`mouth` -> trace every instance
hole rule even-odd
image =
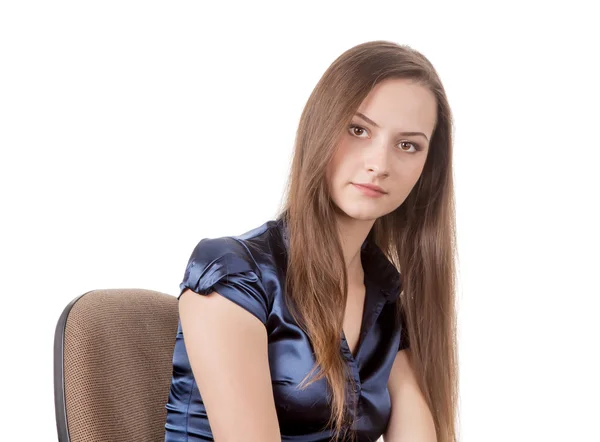
[[[355,183],[351,183],[364,194],[370,196],[382,196],[386,194],[387,193],[374,186],[364,185]]]

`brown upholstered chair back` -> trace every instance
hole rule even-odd
[[[109,289],[91,291],[74,299],[64,310],[58,322],[55,335],[54,370],[56,416],[59,442],[129,442],[133,441],[164,442],[166,409],[172,375],[172,359],[178,323],[177,297],[154,291],[141,289]]]

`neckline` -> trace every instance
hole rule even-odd
[[[353,354],[342,327],[342,339],[343,343],[342,347],[344,348],[349,359],[358,363],[359,356],[365,339],[377,318],[380,310],[380,304],[384,303],[386,298],[382,295],[382,291],[378,285],[365,274],[364,283],[365,295],[360,323],[359,336],[354,350],[355,354]]]
[[[353,369],[355,380],[359,382],[358,367],[362,348],[367,335],[379,316],[384,304],[391,302],[398,298],[400,290],[400,274],[381,250],[371,239],[370,232],[361,246],[361,262],[363,266],[364,274],[365,298],[361,320],[359,336],[355,350],[356,355],[352,354],[342,328],[340,337],[342,350]],[[279,233],[283,249],[286,254],[289,247],[289,241],[286,224],[284,218],[279,218],[274,221]]]
[[[361,260],[365,277],[365,286],[367,280],[382,292],[388,302],[393,302],[398,299],[402,286],[400,273],[383,252],[375,243],[372,238],[372,230],[367,236],[361,246]],[[287,233],[287,226],[285,217],[281,216],[273,221],[280,231],[284,248],[287,252],[289,245],[289,239]]]

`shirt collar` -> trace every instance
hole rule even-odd
[[[394,302],[399,296],[401,289],[401,282],[400,273],[383,252],[374,242],[370,233],[361,246],[361,258],[365,277],[379,288],[388,302]],[[276,220],[276,224],[280,229],[281,235],[286,251],[289,245],[285,221],[281,218]]]
[[[365,240],[361,248],[361,252],[363,269],[367,278],[378,286],[384,294],[389,303],[396,300],[399,296],[401,288],[401,281],[400,274],[396,268],[386,256],[381,249],[377,246],[369,235]]]

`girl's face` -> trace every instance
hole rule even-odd
[[[436,118],[436,101],[434,96],[428,89],[404,79],[389,79],[378,83],[361,104],[340,141],[336,151],[327,168],[326,177],[332,198],[339,209],[349,217],[364,220],[374,220],[393,211],[402,204],[417,181],[423,169],[427,156]],[[373,195],[356,184],[373,184],[381,187],[384,192]]]

